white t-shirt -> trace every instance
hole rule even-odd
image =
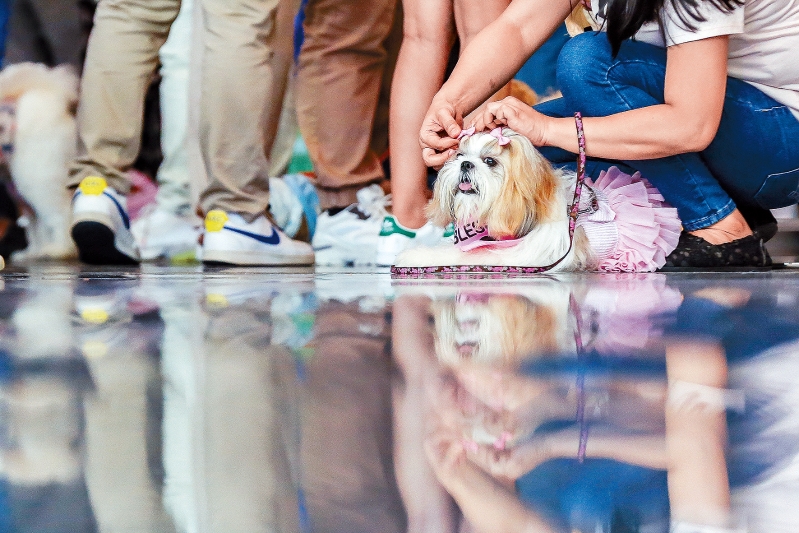
[[[708,2],[700,9],[707,21],[691,21],[697,30],[688,30],[673,9],[670,1],[666,0],[662,16],[664,27],[662,33],[658,23],[649,23],[643,26],[636,35],[634,39],[661,47],[670,46],[723,35],[729,35],[728,75],[747,82],[791,109],[794,115],[799,119],[799,0],[746,0],[744,5],[724,14]],[[591,0],[592,13],[599,24],[604,27],[604,12],[608,0]]]

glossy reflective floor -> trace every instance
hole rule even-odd
[[[767,274],[573,275],[508,279],[392,280],[386,272],[143,267],[140,271],[45,266],[2,271],[0,286],[0,532],[298,532],[386,533],[631,532],[652,533],[799,532],[799,272],[787,270]]]

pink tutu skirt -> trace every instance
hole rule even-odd
[[[600,249],[599,272],[647,272],[656,270],[664,265],[667,257],[676,247],[682,227],[675,208],[669,206],[657,189],[637,173],[631,176],[613,167],[601,173],[594,183],[588,178],[585,183],[595,190],[600,201],[600,210],[588,216],[586,221],[577,221],[584,229],[593,246],[597,237],[610,245],[595,247]],[[608,242],[606,229],[600,227],[610,222],[615,226],[613,242]]]

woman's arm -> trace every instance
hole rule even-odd
[[[726,88],[727,70],[728,36],[720,36],[674,46],[668,49],[664,98],[666,103],[602,117],[584,119],[587,154],[594,157],[627,160],[651,159],[704,150],[714,138],[720,123]],[[577,152],[577,142],[574,121],[570,118],[550,118],[509,99],[489,105],[477,128],[503,124],[522,133],[538,146],[554,146]]]
[[[426,161],[431,165],[442,164],[448,156],[446,151],[457,144],[454,138],[460,133],[462,118],[479,106],[512,78],[534,51],[538,49],[563,22],[571,11],[574,0],[513,0],[501,16],[477,35],[463,52],[451,76],[436,96],[425,117],[419,139],[426,157],[430,156],[436,162]]]

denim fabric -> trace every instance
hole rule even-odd
[[[627,168],[637,170],[657,187],[669,203],[677,208],[685,229],[690,231],[706,227],[728,216],[738,205],[747,204],[753,208],[772,209],[798,203],[799,194],[799,122],[788,108],[740,79],[728,78],[723,114],[718,133],[709,147],[701,153],[690,153],[653,160],[625,161]],[[663,103],[667,50],[636,41],[624,42],[616,59],[612,57],[609,43],[604,33],[590,32],[571,39],[563,48],[558,60],[557,75],[563,98],[538,105],[535,109],[549,116],[571,116],[577,109],[586,117],[606,116],[630,110]],[[546,148],[542,151],[555,165],[574,160],[574,155],[558,149]],[[611,162],[594,162],[594,170],[606,166]]]

